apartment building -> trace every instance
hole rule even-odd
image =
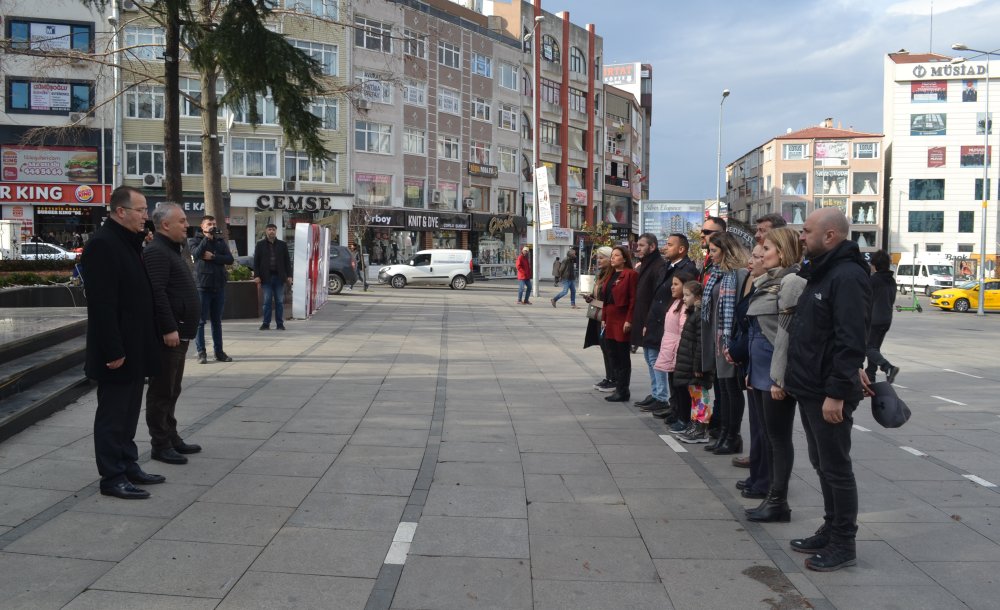
[[[639,233],[639,205],[643,198],[644,173],[642,163],[646,156],[644,145],[648,140],[644,135],[646,124],[643,109],[634,95],[616,87],[605,85],[606,106],[604,120],[605,145],[604,150],[604,193],[601,220],[611,224],[620,239],[626,239]]]
[[[862,251],[873,251],[885,247],[883,235],[884,217],[884,173],[881,152],[883,135],[834,127],[832,117],[817,126],[789,132],[771,139],[727,165],[726,199],[729,203],[729,215],[749,224],[767,213],[780,213],[789,224],[799,228],[811,211],[835,206],[848,216],[851,224],[850,239],[857,242]]]
[[[603,71],[603,81],[606,86],[614,86],[632,95],[639,103],[642,113],[642,124],[634,126],[640,136],[642,154],[639,166],[643,176],[639,179],[640,185],[641,199],[644,201],[649,199],[649,186],[652,178],[649,174],[650,162],[650,145],[653,102],[652,90],[653,86],[653,67],[649,64],[634,62],[621,64],[605,64]]]

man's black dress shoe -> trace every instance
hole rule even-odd
[[[220,352],[215,355],[215,360],[221,362],[231,362],[234,360],[224,352]]]
[[[151,450],[151,458],[155,460],[170,464],[182,465],[188,462],[189,459],[179,453],[173,448],[168,448],[160,450]]]
[[[605,400],[609,402],[627,402],[630,398],[628,394],[622,394],[617,391],[612,394],[612,395],[605,397]]]
[[[140,469],[135,472],[126,473],[127,480],[134,485],[145,485],[160,484],[166,482],[166,477],[162,475],[147,473]]]
[[[122,499],[146,499],[150,497],[149,492],[136,487],[131,483],[126,480],[110,487],[102,487],[99,492],[103,495],[116,497]]]
[[[643,407],[651,404],[656,400],[652,395],[647,395],[644,399],[634,402],[634,406],[639,407]]]
[[[199,453],[202,449],[201,445],[193,444],[188,444],[182,440],[174,445],[173,447],[176,452],[180,454],[190,454]]]

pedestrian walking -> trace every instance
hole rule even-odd
[[[556,256],[552,266],[552,270],[553,282],[555,287],[559,287],[561,281],[559,275],[561,263],[560,257]]]
[[[613,248],[606,246],[595,249],[595,254],[597,269],[593,294],[581,294],[588,304],[600,303],[601,313],[594,317],[589,317],[586,331],[584,345],[585,349],[593,345],[597,345],[601,348],[605,369],[605,377],[593,386],[596,390],[603,392],[613,392],[616,387],[614,366],[610,354],[602,325],[603,311],[603,304],[608,297],[608,292],[610,288],[609,280],[612,272],[610,260]]]
[[[871,278],[872,301],[871,324],[867,346],[867,363],[866,372],[870,380],[874,383],[877,370],[881,370],[886,374],[888,383],[893,383],[901,369],[891,364],[881,352],[881,347],[891,325],[897,288],[893,272],[890,269],[891,259],[883,249],[871,254],[870,267],[872,271]]]
[[[223,349],[222,328],[221,322],[224,305],[227,276],[226,266],[233,263],[234,259],[214,217],[209,215],[203,217],[200,223],[200,233],[189,240],[189,249],[195,262],[195,276],[202,305],[201,316],[195,340],[199,363],[206,364],[207,360],[205,337],[205,324],[210,323],[215,359],[221,362],[231,362],[232,358],[227,355]]]
[[[532,289],[532,280],[533,274],[529,248],[525,245],[516,260],[515,264],[518,282],[518,304],[531,305],[530,297]]]
[[[273,311],[277,330],[285,330],[284,315],[285,285],[292,285],[292,273],[290,256],[286,242],[277,239],[277,226],[272,223],[265,226],[265,238],[255,244],[254,255],[255,283],[262,287],[263,299],[263,320],[259,330],[269,330]]]
[[[550,300],[551,305],[555,308],[557,301],[568,293],[570,294],[571,304],[571,308],[577,308],[575,301],[576,297],[575,283],[577,276],[577,264],[576,259],[577,255],[575,249],[571,248],[561,263],[558,275],[562,283],[563,288],[555,297]]]
[[[611,275],[607,282],[610,288],[605,290],[606,298],[603,303],[602,327],[607,344],[614,373],[616,385],[615,392],[604,399],[610,402],[627,402],[630,398],[631,364],[630,337],[632,315],[635,303],[637,275],[633,269],[630,255],[626,246],[614,246],[610,257]]]

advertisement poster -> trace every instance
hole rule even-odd
[[[680,233],[687,235],[693,230],[700,230],[704,217],[704,201],[682,201],[668,202],[647,201],[643,202],[640,233],[653,233],[661,244],[665,243],[667,237],[672,233]]]
[[[947,135],[947,115],[943,113],[935,114],[911,114],[911,136],[920,136],[943,135]]]
[[[928,168],[945,167],[946,161],[946,147],[928,147],[927,166]]]
[[[549,191],[548,169],[543,166],[536,168],[535,172],[538,201],[539,219],[539,230],[544,231],[549,230],[553,228],[553,217]]]
[[[977,89],[978,81],[974,80],[963,80],[962,101],[965,102],[976,102],[978,99],[978,91]]]
[[[849,152],[849,146],[847,142],[829,142],[817,141],[815,144],[815,166],[839,166],[848,164]]]
[[[80,183],[93,184],[99,182],[99,161],[97,148],[65,147],[34,147],[14,145],[3,145],[0,149],[0,179],[5,182],[58,183]]]
[[[71,29],[70,25],[49,23],[31,23],[30,28],[30,49],[38,50],[71,49]]]
[[[68,83],[58,83],[32,82],[30,88],[30,106],[32,110],[59,111],[69,111],[71,108],[71,85]]]
[[[984,148],[981,144],[980,146],[960,146],[960,167],[978,167],[982,168],[984,165]],[[991,165],[992,153],[992,145],[987,150],[986,159],[985,161],[987,166]]]
[[[295,227],[295,238],[293,258],[294,263],[292,292],[293,302],[292,314],[294,318],[303,319],[310,317],[327,301],[328,279],[329,230],[309,223],[297,223]],[[321,242],[325,236],[326,243]]]
[[[943,102],[947,101],[947,81],[923,81],[911,82],[911,102],[916,103],[930,103]]]
[[[30,240],[34,234],[34,214],[32,206],[10,205],[2,205],[0,209],[2,209],[2,218],[6,220],[14,220],[20,222],[20,238],[22,242]]]

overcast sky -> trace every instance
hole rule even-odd
[[[812,1],[768,0],[761,2],[722,0],[707,2],[667,2],[656,0],[545,0],[543,7],[552,13],[568,9],[574,24],[594,23],[598,34],[604,38],[604,63],[640,62],[653,64],[654,78],[651,190],[652,199],[714,199],[719,101],[725,87],[733,92],[724,104],[722,166],[777,135],[816,124],[829,116],[846,128],[882,133],[882,83],[884,54],[904,48],[912,52],[949,54],[952,43],[961,42],[973,48],[992,50],[1000,46],[1000,0],[844,0]],[[996,71],[1000,75],[1000,58],[996,58]],[[933,39],[931,35],[931,6],[933,10]]]

